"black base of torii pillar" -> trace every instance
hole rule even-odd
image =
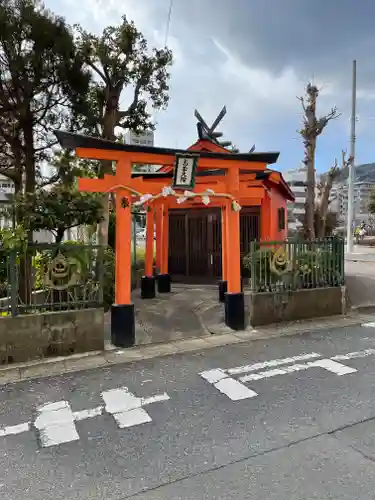
[[[122,305],[114,304],[111,308],[111,343],[117,347],[124,348],[133,347],[136,341],[135,334],[135,311],[134,304],[126,304]]]

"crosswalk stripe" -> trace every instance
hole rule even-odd
[[[74,421],[74,415],[71,409],[70,404],[66,401],[59,401],[54,403],[50,403],[38,408],[38,415],[33,426],[38,430],[40,442],[42,447],[48,447],[79,440],[79,438]]]
[[[119,428],[125,428],[150,422],[153,420],[150,416],[143,408],[144,405],[162,401],[168,400],[169,396],[165,393],[161,395],[156,395],[149,398],[138,398],[125,387],[121,388],[109,390],[102,393],[102,397],[105,403],[105,411],[112,414]]]

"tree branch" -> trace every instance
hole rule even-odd
[[[306,113],[306,108],[305,104],[304,97],[300,96],[299,98],[297,95],[297,99],[300,101],[304,112]]]
[[[109,82],[106,77],[106,76],[92,61],[88,60],[87,63],[87,65],[93,69],[97,74],[105,83],[109,83]]]
[[[126,117],[131,115],[131,114],[136,108],[139,102],[139,100],[143,83],[143,79],[139,79],[136,84],[134,93],[134,97],[132,102],[126,111],[118,111],[117,114],[117,121],[116,125],[119,126],[120,122],[120,120]]]

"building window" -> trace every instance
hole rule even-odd
[[[281,231],[285,229],[285,209],[283,208],[279,208],[278,211],[278,230]]]

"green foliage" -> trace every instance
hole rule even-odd
[[[115,297],[115,257],[114,253],[111,248],[107,248],[104,253],[103,266],[103,296],[104,306],[106,310],[114,303]]]
[[[20,217],[27,223],[27,227],[32,231],[45,230],[49,230],[56,235],[56,243],[61,243],[65,230],[82,225],[91,225],[100,222],[101,218],[101,202],[99,196],[90,193],[80,192],[65,186],[59,185],[50,190],[40,190],[32,194],[28,194],[18,197],[16,203],[16,210]]]
[[[278,288],[283,289],[300,289],[327,286],[341,286],[343,279],[342,256],[343,246],[342,240],[335,238],[330,238],[315,244],[306,244],[306,242],[282,243],[276,243],[271,246],[257,249],[243,258],[243,266],[250,271],[252,286],[256,291],[271,291]],[[277,254],[281,252],[281,256]]]
[[[8,250],[20,250],[25,248],[27,244],[28,234],[24,227],[18,224],[15,228],[6,228],[0,229],[0,243],[2,248]]]
[[[8,283],[11,270],[12,271],[11,267],[15,265],[19,265],[20,259],[18,253],[23,251],[27,245],[27,231],[21,226],[17,226],[13,229],[9,228],[0,229],[0,296],[8,296]],[[10,252],[13,252],[13,262],[10,256]]]
[[[107,310],[114,302],[115,298],[115,253],[111,248],[107,248],[104,253],[103,280],[103,289],[104,305]],[[145,253],[145,249],[137,249],[137,257],[135,265],[136,266],[132,265],[132,286],[135,286],[137,279],[142,273],[144,269]]]
[[[47,185],[55,183],[59,183],[64,186],[68,187],[77,188],[77,181],[79,177],[86,177],[95,178],[97,175],[99,170],[99,166],[98,162],[79,158],[70,150],[64,150],[55,152],[50,165],[54,169],[55,173],[52,177],[45,179],[41,179],[40,186]]]
[[[154,49],[149,53],[146,39],[137,29],[134,23],[128,21],[124,15],[119,25],[106,27],[100,36],[88,33],[79,26],[76,26],[77,34],[77,45],[86,65],[95,73],[96,81],[91,84],[87,102],[87,129],[105,138],[111,139],[116,125],[127,129],[140,130],[153,127],[150,120],[151,116],[147,111],[148,101],[156,109],[166,108],[169,99],[168,92],[169,68],[172,61],[172,53],[167,49]],[[120,96],[125,87],[134,88],[132,101],[124,111],[119,110]]]
[[[34,188],[39,162],[50,158],[51,148],[57,141],[51,131],[58,128],[71,129],[77,126],[77,113],[81,111],[90,80],[90,73],[83,70],[83,61],[76,49],[71,31],[62,17],[52,15],[39,0],[2,0],[0,6],[0,114],[9,127],[0,127],[0,136],[10,148],[12,159],[10,170],[17,178],[20,184],[24,171],[26,191],[32,192]]]
[[[249,270],[251,277],[251,273],[255,273],[255,278],[257,282],[261,281],[266,278],[264,277],[273,278],[273,274],[271,270],[271,263],[274,252],[272,248],[259,248],[243,257],[243,267]]]

